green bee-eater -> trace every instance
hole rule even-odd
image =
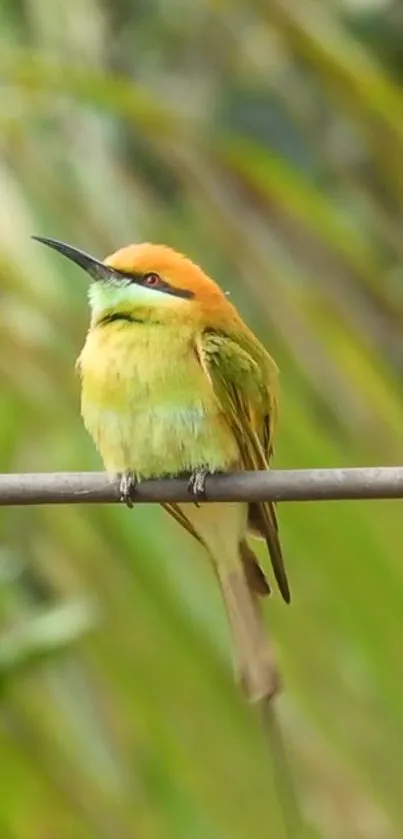
[[[288,603],[290,596],[279,540],[273,503],[202,503],[204,475],[219,471],[267,469],[271,455],[277,408],[277,366],[219,287],[194,262],[163,245],[142,244],[126,246],[102,262],[60,241],[40,238],[80,266],[93,278],[90,288],[91,324],[78,362],[82,383],[82,416],[108,472],[121,474],[124,499],[129,500],[133,480],[190,472],[193,491],[198,495],[191,504],[164,504],[165,509],[208,550],[220,582],[237,651],[237,668],[250,699],[258,699],[272,690],[273,664],[257,608],[256,597],[270,592],[267,580],[246,540],[248,532],[266,539],[276,579],[283,596]]]

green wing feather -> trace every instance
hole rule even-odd
[[[273,449],[273,437],[277,416],[277,366],[262,346],[248,330],[229,335],[209,329],[204,332],[196,349],[203,367],[210,378],[223,412],[237,440],[240,453],[240,468],[247,470],[268,469]],[[280,544],[274,503],[268,502],[249,504],[249,529],[266,540],[275,577],[281,593],[286,602],[290,602],[290,592]]]
[[[173,503],[166,503],[161,505],[183,528],[198,541],[202,544],[202,540],[185,515],[178,504],[171,502]]]

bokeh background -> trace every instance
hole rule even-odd
[[[403,10],[400,2],[182,0],[0,0],[0,468],[4,472],[100,469],[100,463],[79,418],[79,384],[73,368],[87,329],[86,278],[72,265],[31,241],[31,234],[55,236],[102,257],[130,241],[164,241],[186,252],[220,282],[279,363],[282,375],[281,418],[274,465],[295,468],[401,463],[403,455],[403,203]],[[0,827],[2,839],[282,839],[279,803],[259,725],[233,687],[227,628],[215,582],[199,549],[158,508],[120,509],[111,505],[4,509],[0,519]],[[278,512],[294,601],[286,608],[276,595],[265,608],[286,687],[277,710],[305,824],[303,835],[328,839],[400,839],[403,835],[403,582],[401,502],[283,504]]]

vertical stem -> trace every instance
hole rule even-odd
[[[250,590],[242,567],[226,573],[217,566],[219,581],[233,637],[236,659],[236,671],[244,693],[249,702],[256,705],[259,710],[265,738],[273,769],[273,782],[278,796],[284,839],[296,839],[302,836],[304,828],[291,770],[285,749],[278,719],[275,712],[274,700],[281,687],[279,674],[269,635],[264,627],[257,597]]]
[[[273,698],[266,696],[259,701],[259,708],[266,741],[274,767],[274,782],[279,800],[284,828],[284,836],[288,839],[296,839],[303,836],[304,827],[293,776],[287,756],[279,720],[275,712]]]

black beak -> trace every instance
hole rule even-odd
[[[92,278],[97,281],[101,280],[110,281],[115,278],[122,280],[122,274],[114,269],[105,265],[103,262],[72,246],[59,240],[37,236],[33,236],[32,239],[44,244],[57,251],[86,271]]]

